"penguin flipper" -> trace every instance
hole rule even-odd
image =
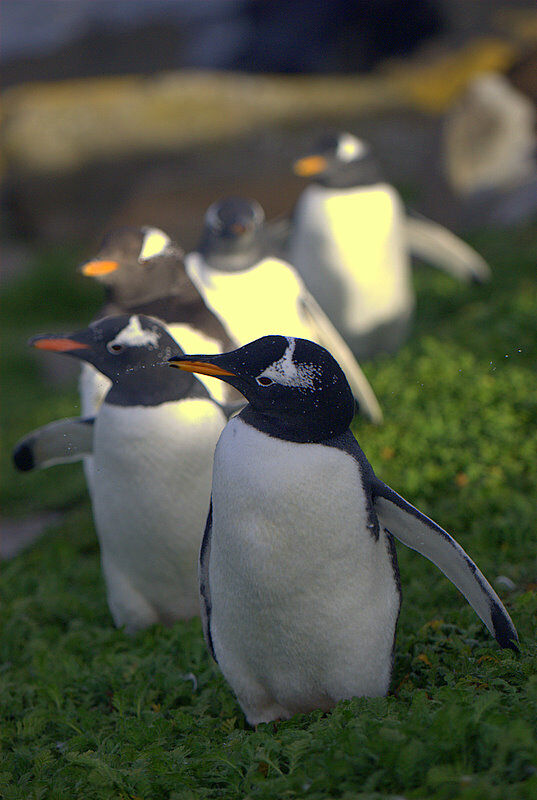
[[[215,662],[218,663],[215,653],[210,627],[210,621],[212,606],[209,581],[209,565],[212,531],[212,496],[211,499],[201,546],[199,560],[199,576],[201,607],[201,618],[204,637],[210,654]]]
[[[509,648],[518,652],[518,635],[509,615],[500,599],[476,565],[458,543],[448,533],[376,477],[372,483],[373,504],[380,524],[402,543],[424,556],[434,563],[459,590],[473,608],[502,648]]]
[[[35,430],[17,442],[13,451],[13,459],[15,467],[21,471],[45,468],[53,465],[79,461],[93,452],[93,433],[94,417],[83,418],[75,417],[55,421]]]
[[[470,246],[444,227],[423,217],[406,216],[405,233],[408,248],[414,256],[434,266],[443,270],[462,281],[483,283],[489,280],[491,276],[491,271],[486,261]]]
[[[364,374],[352,352],[312,295],[304,288],[301,295],[301,310],[315,337],[316,341],[330,352],[342,368],[362,412],[372,423],[378,425],[383,422],[383,414],[372,387]]]

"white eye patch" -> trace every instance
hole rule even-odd
[[[368,149],[364,142],[350,134],[345,133],[340,136],[336,153],[338,158],[342,161],[348,162],[364,156]]]
[[[108,343],[109,349],[115,345],[123,345],[133,347],[147,347],[150,349],[154,349],[158,348],[160,338],[158,332],[145,329],[141,326],[138,316],[135,315],[130,318],[128,325],[120,331],[114,339]]]
[[[313,364],[296,364],[293,360],[293,356],[296,345],[295,338],[288,338],[288,346],[282,357],[264,370],[257,378],[258,382],[260,378],[269,378],[274,382],[284,386],[294,387],[299,389],[313,391],[315,390],[315,382],[319,380],[322,374],[322,370],[320,366]]]
[[[165,254],[166,250],[172,247],[172,243],[169,237],[161,230],[154,228],[146,228],[142,245],[138,258],[140,262],[148,260],[157,256]]]

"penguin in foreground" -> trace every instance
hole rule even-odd
[[[410,255],[416,256],[462,280],[483,282],[490,278],[490,268],[478,253],[445,228],[424,218],[407,215],[398,192],[384,180],[367,144],[347,132],[323,137],[310,155],[295,161],[294,173],[313,181],[300,196],[293,213],[286,253],[288,258],[358,359],[370,358],[381,352],[395,352],[408,334],[415,305],[415,295],[411,280]]]
[[[382,412],[372,389],[355,358],[324,312],[305,286],[301,278],[289,263],[268,254],[267,233],[264,226],[264,212],[256,201],[232,197],[217,202],[210,206],[206,214],[204,229],[198,251],[188,254],[185,259],[185,269],[208,307],[220,319],[230,337],[241,346],[273,331],[312,339],[327,348],[341,364],[357,400],[361,412],[377,425],[382,421]]]
[[[214,448],[226,421],[224,412],[194,375],[184,374],[183,380],[161,366],[168,358],[183,353],[175,341],[157,320],[144,315],[121,315],[94,322],[86,329],[64,336],[42,334],[30,340],[34,347],[75,357],[91,364],[109,378],[111,386],[93,421],[61,421],[77,438],[80,430],[92,431],[91,443],[86,435],[86,449],[91,445],[92,459],[90,489],[95,525],[101,547],[101,558],[109,605],[115,624],[133,632],[158,622],[167,624],[199,614],[197,563],[201,533],[209,501]],[[39,461],[39,437],[32,435],[20,444],[14,454],[15,462],[28,468]]]
[[[104,286],[106,291],[105,304],[96,318],[126,313],[154,316],[166,323],[171,334],[184,350],[202,349],[206,352],[219,353],[239,344],[229,338],[219,319],[206,306],[184,269],[182,249],[161,229],[146,227],[118,227],[105,235],[96,257],[80,267],[81,274],[96,280]],[[91,415],[96,412],[110,385],[109,381],[84,364],[80,381],[82,415]],[[221,383],[212,379],[201,378],[218,401],[229,399]]]
[[[325,349],[307,340],[270,335],[221,356],[193,355],[170,359],[170,364],[182,370],[212,374],[238,388],[250,403],[226,425],[215,450],[212,497],[200,554],[200,583],[204,631],[209,650],[236,694],[249,723],[253,725],[317,709],[327,710],[346,697],[386,695],[390,682],[401,595],[394,536],[435,563],[467,599],[501,647],[517,650],[517,632],[501,601],[472,560],[449,534],[377,478],[349,428],[354,410],[352,393],[339,365]]]

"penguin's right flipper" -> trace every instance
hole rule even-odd
[[[75,417],[55,421],[33,431],[18,442],[13,451],[13,459],[15,467],[22,471],[45,468],[53,465],[79,461],[93,452],[93,437],[94,417],[83,418]]]
[[[374,424],[378,425],[383,423],[383,414],[375,394],[370,384],[349,347],[343,339],[312,295],[304,288],[300,297],[302,313],[316,337],[317,341],[331,353],[343,370],[362,413]]]
[[[201,618],[204,637],[211,656],[217,664],[210,627],[210,621],[212,606],[209,581],[209,562],[211,546],[212,526],[212,496],[210,504],[200,551],[199,562],[199,575],[201,606]]]
[[[491,276],[490,268],[481,255],[466,243],[446,228],[432,221],[420,216],[407,216],[405,223],[405,232],[408,248],[413,255],[434,266],[443,270],[462,281],[483,283],[489,280]]]
[[[518,652],[518,635],[509,615],[498,596],[475,564],[460,545],[448,533],[376,477],[372,481],[372,493],[375,512],[381,525],[404,544],[432,561],[461,592],[473,608],[502,648],[509,648]]]

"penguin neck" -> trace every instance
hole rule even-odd
[[[147,278],[133,285],[128,279],[128,275],[118,277],[117,282],[106,287],[106,302],[117,306],[123,309],[133,310],[138,309],[138,313],[147,313],[141,309],[152,303],[164,300],[169,297],[180,297],[186,305],[195,301],[198,292],[186,274],[183,264],[178,264],[156,266],[153,272],[147,274]]]
[[[183,320],[189,320],[194,318],[204,308],[204,304],[198,292],[194,291],[183,294],[175,291],[167,295],[141,301],[128,307],[129,313],[140,314],[156,317],[161,320],[167,323],[173,323]]]
[[[383,177],[376,161],[372,156],[366,156],[355,162],[343,163],[338,167],[324,175],[320,175],[315,179],[315,183],[326,188],[340,189],[361,188],[377,184],[383,182]]]
[[[211,253],[204,256],[206,263],[210,269],[224,273],[233,273],[246,271],[256,265],[261,260],[261,252],[257,249],[251,251],[236,253]]]
[[[203,385],[191,374],[183,373],[161,366],[151,367],[142,364],[130,370],[123,372],[118,376],[109,376],[113,383],[105,399],[108,404],[123,406],[157,406],[167,402],[179,401],[187,397],[204,398],[209,398],[209,394]]]
[[[263,244],[256,236],[244,241],[234,240],[230,242],[222,240],[212,240],[208,238],[201,243],[198,251],[209,268],[220,272],[237,272],[244,271],[254,266],[263,258]]]
[[[238,415],[241,420],[248,425],[272,437],[297,443],[321,443],[343,433],[348,429],[351,420],[334,420],[332,413],[328,419],[317,415],[313,420],[311,414],[308,410],[303,414],[299,414],[287,417],[279,415],[272,415],[258,411],[249,404]]]

